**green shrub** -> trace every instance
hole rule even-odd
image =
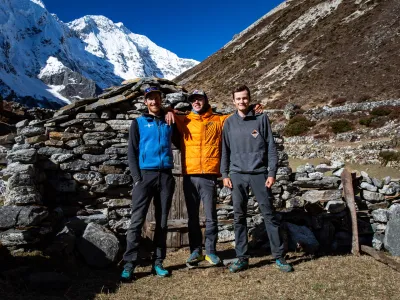
[[[341,133],[342,133],[350,131],[353,129],[352,124],[347,120],[337,120],[339,121],[335,121],[330,124],[332,130],[334,134]]]
[[[393,161],[400,162],[400,152],[388,151],[382,151],[379,153],[379,157],[380,157],[382,161],[382,165],[387,165],[388,162]]]
[[[398,107],[391,107],[391,112],[389,116],[389,118],[393,120],[394,119],[400,119],[400,107],[396,106]]]
[[[296,115],[289,121],[284,130],[284,135],[287,136],[297,136],[307,132],[311,127],[315,125],[315,122],[313,122],[309,120],[305,117],[301,115]]]
[[[332,101],[331,105],[336,106],[344,104],[347,101],[346,98],[340,97]]]
[[[370,118],[363,118],[359,120],[359,124],[362,125],[367,126],[365,127],[370,127],[371,124],[374,118],[372,117],[368,117]]]
[[[390,114],[391,114],[392,110],[390,107],[376,107],[378,108],[374,108],[371,112],[371,115],[378,116],[386,116]]]

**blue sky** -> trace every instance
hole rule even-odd
[[[132,32],[145,35],[158,45],[176,53],[179,57],[195,59],[201,61],[221,48],[236,34],[243,30],[276,6],[283,2],[283,0],[250,0],[240,1],[236,0],[226,1],[206,0],[200,1],[196,0],[188,1],[171,0],[167,1],[153,0],[148,1],[138,0],[68,0],[64,1],[58,0],[42,0],[50,13],[56,13],[62,21],[68,22],[86,15],[103,15],[115,22],[123,22]]]

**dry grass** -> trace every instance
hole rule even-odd
[[[148,276],[140,278],[134,283],[121,285],[115,294],[99,294],[96,299],[250,299],[386,299],[399,299],[400,282],[398,273],[366,256],[359,257],[345,256],[325,257],[314,260],[295,256],[290,260],[295,266],[295,272],[289,274],[283,273],[276,269],[271,261],[271,257],[258,257],[251,259],[251,269],[240,273],[232,274],[224,267],[214,268],[204,268],[191,270],[183,269],[174,271],[172,278],[158,278],[154,276]],[[167,266],[173,266],[179,264],[187,257],[188,251],[181,250],[168,256]],[[149,272],[149,267],[138,270],[140,272]]]
[[[71,286],[66,290],[50,293],[33,292],[25,287],[12,289],[11,284],[0,281],[0,299],[93,299],[104,300],[119,299],[244,299],[400,299],[399,292],[400,288],[399,273],[367,256],[355,257],[349,255],[324,257],[313,259],[309,257],[291,253],[289,260],[295,267],[295,272],[287,274],[281,272],[275,268],[270,256],[264,256],[260,253],[254,253],[254,257],[250,261],[251,266],[249,270],[231,275],[226,267],[208,267],[207,263],[203,262],[200,268],[189,270],[185,267],[184,262],[189,253],[187,249],[182,249],[176,252],[169,253],[164,265],[172,271],[172,277],[166,278],[159,278],[150,274],[151,266],[138,267],[136,271],[137,279],[131,283],[119,284],[118,279],[120,269],[98,270],[80,269],[75,272],[75,277]],[[234,253],[229,245],[219,245],[221,253],[225,258],[231,258]],[[10,290],[6,293],[1,293],[6,290]]]

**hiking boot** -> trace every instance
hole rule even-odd
[[[121,281],[131,281],[133,279],[133,275],[135,267],[132,263],[126,263],[120,277]]]
[[[189,257],[186,262],[186,264],[189,268],[192,267],[197,266],[198,263],[204,260],[204,256],[197,251],[193,251]]]
[[[243,270],[248,269],[249,265],[249,263],[248,259],[240,258],[239,258],[229,266],[229,271],[233,273],[235,273]]]
[[[215,266],[220,264],[221,262],[220,258],[215,254],[208,254],[205,256],[205,260],[209,262],[210,264]]]
[[[280,271],[286,272],[290,272],[294,271],[293,267],[288,263],[286,261],[284,258],[278,258],[280,259],[276,259],[276,265]]]
[[[154,273],[159,277],[166,277],[170,275],[169,271],[164,268],[162,264],[155,264],[153,268]]]

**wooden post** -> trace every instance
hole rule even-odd
[[[350,212],[352,223],[352,253],[357,256],[361,255],[360,254],[360,249],[358,233],[357,218],[356,208],[355,204],[353,184],[352,181],[353,181],[352,176],[348,169],[345,168],[341,175],[344,196],[345,200]]]

